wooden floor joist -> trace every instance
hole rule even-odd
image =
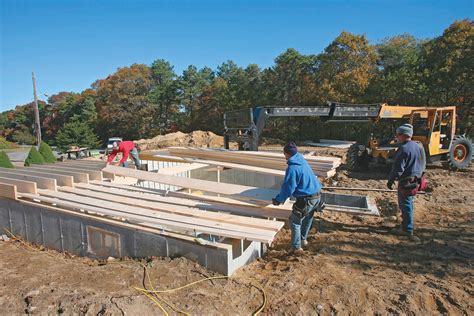
[[[63,164],[59,163],[57,163],[53,165],[44,165],[42,166],[53,168],[58,171],[65,171],[77,173],[84,173],[89,175],[89,180],[99,180],[99,181],[103,179],[101,170],[93,170],[85,169],[79,166],[80,167],[75,167],[67,166]]]
[[[243,201],[225,197],[219,197],[210,195],[194,194],[183,192],[179,192],[160,190],[128,185],[118,184],[106,182],[92,181],[91,185],[98,187],[115,188],[121,190],[125,190],[133,192],[140,192],[164,195],[189,200],[200,202],[204,205],[208,203],[215,204],[217,206],[225,205],[231,213],[247,216],[269,218],[276,218],[287,219],[289,215],[288,210],[279,208],[269,205],[268,208],[266,203],[262,206],[249,203]],[[88,187],[92,190],[98,190],[93,187]]]
[[[16,190],[19,192],[29,193],[34,194],[38,194],[36,182],[33,182],[15,179],[10,178],[0,177],[0,182],[5,184],[14,185],[16,186]]]
[[[204,218],[193,217],[187,216],[183,216],[182,213],[186,213],[190,214],[194,211],[188,207],[178,206],[171,206],[164,203],[140,203],[143,205],[138,205],[139,201],[133,206],[128,204],[124,207],[120,198],[115,202],[110,201],[110,199],[97,198],[93,197],[87,197],[84,195],[79,195],[74,192],[69,193],[57,192],[45,190],[39,190],[40,195],[57,198],[74,202],[76,201],[80,201],[80,203],[109,209],[121,211],[125,213],[138,214],[155,219],[160,219],[176,223],[180,223],[196,225],[202,227],[209,227],[232,231],[240,232],[246,229],[242,225],[217,221]],[[264,236],[273,234],[273,232],[267,229],[259,228],[252,228],[251,230],[253,234]],[[182,211],[180,213],[168,212],[173,209]],[[201,212],[203,211],[195,210]]]
[[[2,183],[0,180],[0,197],[10,199],[16,200],[17,198],[17,189],[16,185],[6,183]]]
[[[151,227],[159,227],[166,230],[173,231],[182,232],[190,234],[197,233],[205,233],[213,235],[239,239],[246,239],[268,243],[272,241],[276,232],[248,230],[241,226],[235,225],[225,224],[200,220],[198,225],[197,220],[191,224],[186,222],[176,221],[170,220],[170,214],[164,217],[158,212],[136,207],[130,207],[124,208],[122,204],[105,202],[96,199],[82,198],[77,202],[77,196],[65,193],[42,190],[40,195],[36,195],[25,193],[18,196],[36,201],[40,201],[59,206],[99,215],[107,216],[128,221],[134,223]],[[174,218],[179,220],[179,216],[175,215]],[[207,222],[211,226],[206,226]]]
[[[218,183],[210,181],[186,178],[160,174],[137,170],[114,166],[107,166],[104,171],[127,177],[155,182],[185,188],[199,190],[232,196],[237,199],[243,199],[253,204],[260,205],[266,205],[270,204],[272,198],[275,197],[278,192],[274,190],[224,183]]]
[[[74,181],[72,176],[53,174],[46,172],[38,172],[30,169],[26,167],[19,167],[21,168],[10,169],[12,173],[14,173],[26,175],[38,176],[40,177],[56,179],[58,187],[59,186],[74,186]]]
[[[57,184],[56,179],[49,178],[30,175],[23,174],[19,174],[12,172],[7,172],[2,170],[1,172],[1,176],[5,178],[15,179],[20,180],[32,182],[36,183],[38,188],[43,189],[47,189],[57,191]]]
[[[89,176],[87,173],[81,172],[77,172],[61,170],[57,168],[56,169],[54,165],[33,165],[35,166],[31,166],[27,167],[28,169],[40,172],[45,172],[51,174],[56,174],[73,176],[74,180],[74,182],[79,183],[89,183]]]
[[[281,222],[232,215],[221,213],[217,213],[217,211],[228,212],[232,212],[234,207],[223,204],[198,202],[193,200],[161,195],[152,193],[128,191],[124,189],[109,188],[96,186],[90,184],[78,186],[83,190],[64,188],[59,190],[76,194],[103,199],[106,200],[119,202],[129,205],[133,205],[155,209],[161,209],[168,212],[205,218],[231,223],[237,223],[246,226],[259,228],[263,227],[267,229],[277,231],[282,228],[283,223]],[[253,210],[257,216],[263,216],[258,214],[257,210]],[[182,206],[188,207],[186,209],[179,208]]]
[[[76,189],[64,188],[63,191],[82,196],[97,198],[105,201],[109,201],[156,210],[174,214],[187,215],[193,218],[200,218],[212,220],[219,222],[228,223],[257,228],[261,228],[269,230],[278,231],[283,226],[282,222],[271,221],[255,218],[253,219],[245,217],[208,211],[196,208],[197,203],[183,203],[183,199],[168,197],[161,197],[156,195],[144,193],[140,194],[136,194],[132,197],[121,194],[116,190],[108,193],[104,192],[98,192],[86,189]],[[190,218],[190,222],[194,221]]]

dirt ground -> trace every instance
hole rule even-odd
[[[431,167],[427,172],[433,193],[416,196],[415,209],[416,234],[422,239],[416,244],[390,231],[399,221],[394,193],[368,193],[375,198],[382,213],[381,217],[369,217],[324,213],[320,219],[316,219],[311,234],[309,248],[302,257],[289,257],[287,251],[290,239],[290,229],[283,229],[265,256],[236,272],[231,278],[203,282],[175,292],[163,294],[162,297],[181,309],[193,314],[250,314],[258,309],[263,301],[262,293],[255,285],[260,287],[266,292],[266,303],[262,314],[381,315],[413,314],[418,315],[473,315],[474,212],[474,170],[453,173],[440,167]],[[155,289],[172,289],[215,274],[184,258],[150,258],[148,262],[129,259],[101,262],[85,258],[76,258],[52,251],[31,250],[17,241],[0,242],[0,314],[45,313],[116,315],[144,315],[161,313],[156,305],[130,286],[148,286],[141,263],[146,264]],[[328,185],[376,188],[385,188],[386,172],[382,167],[365,172],[351,172],[342,169]]]

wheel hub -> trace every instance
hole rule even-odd
[[[458,161],[462,161],[466,158],[467,154],[467,149],[464,145],[460,144],[458,144],[454,149],[454,159]]]

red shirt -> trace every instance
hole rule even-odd
[[[107,160],[109,163],[113,161],[118,152],[121,152],[123,157],[122,158],[119,163],[120,164],[124,163],[127,159],[129,155],[130,151],[132,151],[135,147],[135,145],[133,141],[121,141],[119,145],[118,150],[113,150],[109,156]]]

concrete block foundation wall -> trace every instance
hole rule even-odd
[[[63,211],[49,206],[42,207],[34,203],[26,203],[8,199],[0,198],[0,226],[1,234],[5,234],[7,230],[29,242],[37,244],[60,251],[66,251],[79,256],[87,256],[100,259],[110,257],[129,257],[140,258],[150,256],[177,257],[182,256],[194,261],[211,270],[226,275],[230,275],[238,268],[254,260],[262,255],[262,244],[258,242],[226,239],[222,242],[209,242],[204,245],[197,242],[192,236],[180,238],[175,235],[149,228],[143,229],[139,226],[106,219],[100,219],[84,214]]]

